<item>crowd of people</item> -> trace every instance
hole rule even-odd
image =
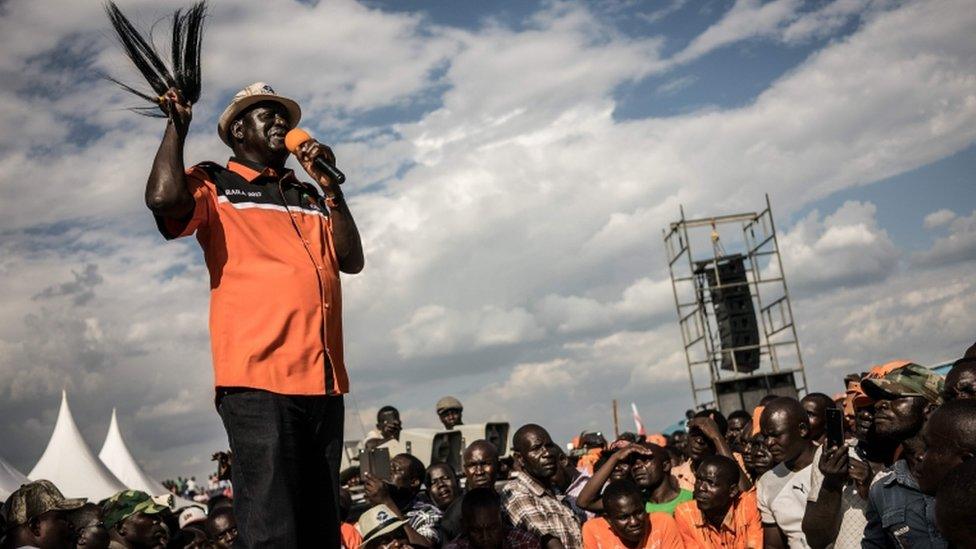
[[[488,440],[471,441],[463,450],[458,471],[447,462],[427,465],[409,452],[391,456],[385,479],[352,466],[341,473],[340,510],[342,544],[349,549],[420,547],[471,548],[743,548],[972,548],[976,541],[976,345],[943,376],[915,363],[898,360],[846,378],[846,391],[833,397],[813,392],[800,399],[767,394],[755,409],[724,414],[711,408],[690,413],[683,428],[664,435],[623,433],[610,442],[599,433],[582,433],[564,450],[541,425],[527,424],[515,430],[506,456]],[[238,532],[231,497],[221,489],[232,465],[227,454],[217,454],[218,472],[210,480],[211,490],[193,490],[193,478],[171,488],[206,503],[175,509],[173,494],[156,497],[129,489],[99,503],[65,498],[54,484],[41,479],[22,486],[3,504],[4,537],[0,548],[214,548],[233,547]],[[377,413],[377,424],[362,445],[369,449],[401,436],[400,412],[388,405]],[[436,406],[445,430],[462,424],[463,407],[457,399],[445,396]],[[838,431],[831,433],[831,418],[842,418]]]

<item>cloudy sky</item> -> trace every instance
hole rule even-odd
[[[344,279],[346,344],[353,394],[347,401],[346,435],[359,438],[381,404],[398,405],[408,426],[434,426],[433,401],[448,392],[464,400],[468,422],[491,418],[543,423],[561,440],[584,428],[610,429],[610,399],[637,403],[649,428],[670,424],[691,402],[660,234],[683,206],[692,217],[761,209],[766,192],[774,205],[810,386],[834,393],[844,373],[900,356],[931,364],[957,356],[974,340],[976,236],[976,12],[966,0],[896,2],[863,0],[499,2],[327,0],[312,4],[280,0],[213,1],[204,47],[204,87],[187,146],[188,162],[228,156],[215,134],[216,118],[234,91],[259,79],[303,103],[305,127],[334,145],[367,251],[365,272]],[[207,473],[209,452],[227,445],[213,405],[207,324],[208,280],[196,240],[164,243],[141,199],[145,181],[164,124],[126,111],[137,102],[97,76],[104,72],[138,81],[114,43],[99,1],[11,0],[0,4],[0,453],[26,473],[40,456],[54,424],[61,388],[67,388],[79,425],[97,452],[114,406],[134,455],[157,477]],[[123,0],[120,6],[147,27],[183,2]]]

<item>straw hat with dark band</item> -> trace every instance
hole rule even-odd
[[[290,127],[296,127],[301,117],[301,109],[296,101],[279,95],[267,84],[263,82],[256,82],[244,88],[236,94],[219,118],[217,132],[222,141],[229,146],[231,145],[229,134],[230,125],[237,116],[247,108],[264,101],[272,101],[280,104],[288,111]]]

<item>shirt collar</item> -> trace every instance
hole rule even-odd
[[[912,473],[907,461],[902,459],[894,463],[891,470],[893,474],[888,478],[883,481],[885,486],[889,486],[896,482],[908,488],[918,491],[919,489],[917,482]]]
[[[238,157],[231,157],[228,161],[227,168],[244,178],[248,183],[252,182],[259,177],[268,177],[274,179],[294,179],[294,174],[293,170],[287,169],[278,170]]]
[[[741,496],[734,500],[727,511],[720,528],[735,532],[735,521],[734,516],[736,508],[741,500]],[[697,502],[694,508],[697,512],[695,516],[695,523],[697,527],[704,528],[712,528],[711,524],[707,521],[703,512],[697,508]]]
[[[544,495],[548,495],[553,496],[554,494],[545,488],[529,475],[522,472],[516,471],[511,474],[528,490],[537,497],[541,497]]]

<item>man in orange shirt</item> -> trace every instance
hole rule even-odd
[[[334,164],[331,149],[311,139],[300,145],[297,159],[315,184],[302,182],[285,165],[289,153],[284,144],[285,133],[298,124],[302,111],[295,101],[281,96],[265,83],[255,83],[238,92],[219,118],[217,134],[234,153],[225,166],[207,162],[185,169],[183,149],[192,115],[190,103],[173,87],[158,102],[169,120],[146,185],[145,199],[163,236],[170,239],[196,234],[210,275],[210,334],[218,411],[226,429],[233,456],[234,507],[239,534],[235,548],[270,547],[339,546],[338,474],[343,436],[344,394],[349,388],[343,357],[340,272],[356,274],[365,266],[360,235],[337,182],[314,163],[319,158]]]
[[[684,547],[680,534],[673,518],[666,513],[646,513],[643,496],[639,487],[631,481],[627,479],[611,482],[604,491],[602,498],[606,516],[588,520],[583,526],[582,532],[584,549],[680,549]]]
[[[703,460],[696,473],[694,500],[680,504],[675,511],[675,519],[686,548],[690,549],[699,547],[725,549],[763,549],[763,530],[754,492],[741,493],[738,484],[740,469],[733,459],[715,454]]]

